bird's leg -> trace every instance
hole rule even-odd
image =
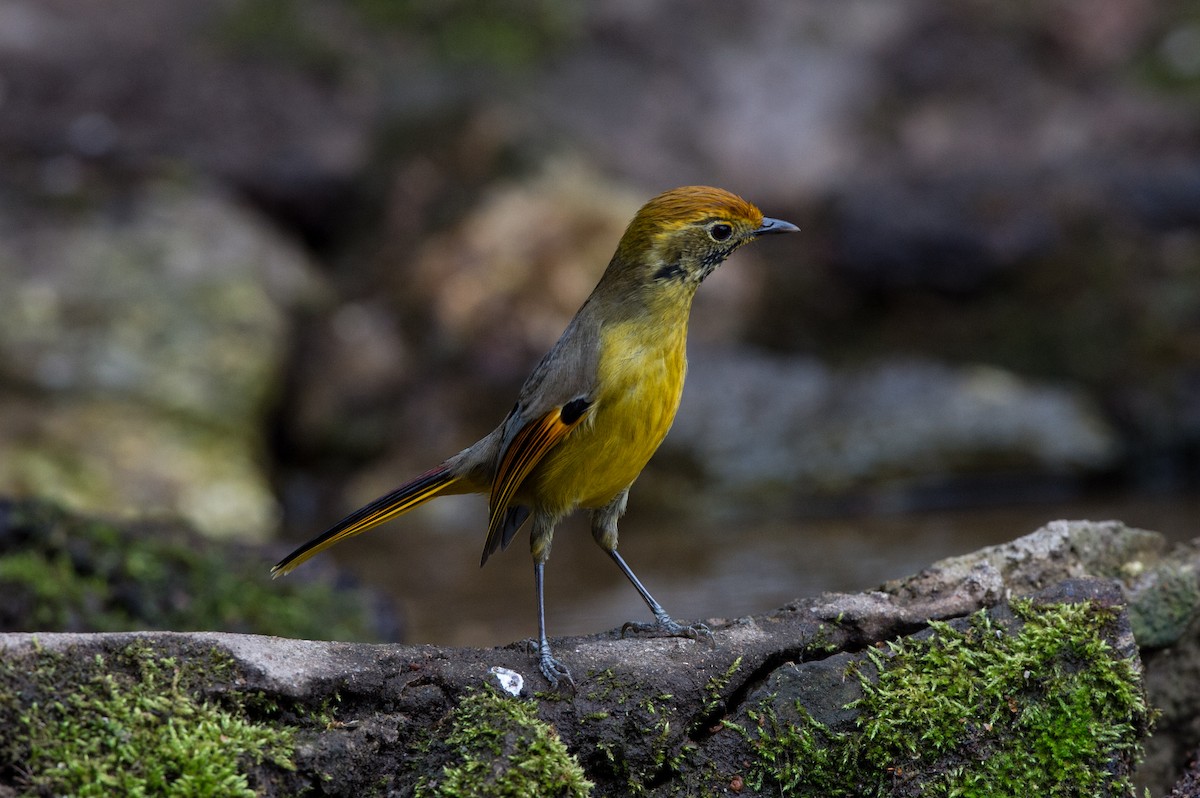
[[[568,668],[553,656],[546,630],[544,604],[544,566],[549,557],[554,527],[558,518],[541,512],[534,513],[530,539],[530,548],[534,563],[534,575],[538,628],[538,657],[540,670],[550,684],[552,688],[558,687],[560,680],[564,680],[574,691],[575,685]]]
[[[617,521],[625,509],[628,495],[628,488],[606,506],[592,513],[592,533],[595,540],[609,555],[638,592],[655,617],[655,623],[626,622],[622,627],[622,635],[628,632],[647,633],[696,639],[703,637],[711,641],[713,637],[710,629],[704,623],[682,624],[674,620],[652,596],[617,551]]]
[[[682,624],[674,620],[647,590],[616,550],[612,549],[607,552],[641,596],[655,617],[655,623],[626,622],[622,627],[622,637],[628,632],[645,633],[694,639],[704,638],[712,642],[713,636],[711,631],[705,623]]]
[[[573,689],[575,685],[568,668],[553,656],[546,631],[543,593],[544,562],[535,561],[534,568],[535,589],[537,605],[538,629],[538,654],[540,670],[552,687],[557,687],[560,680],[565,680]]]

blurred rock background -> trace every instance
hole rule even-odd
[[[677,184],[706,183],[733,189],[804,232],[740,253],[704,286],[693,319],[691,377],[676,428],[634,493],[633,508],[671,530],[723,519],[785,519],[1026,505],[1043,521],[1068,513],[1069,502],[1132,495],[1155,509],[1125,521],[1182,535],[1200,533],[1200,57],[1200,10],[1182,0],[1054,0],[1042,4],[755,0],[743,3],[413,0],[0,0],[0,493],[51,498],[81,511],[178,516],[212,536],[295,542],[472,441],[501,420],[527,370],[555,339],[596,280],[630,216],[647,197]],[[482,504],[438,502],[411,522],[422,531],[365,537],[344,555],[371,580],[409,586],[413,602],[451,575],[450,537],[472,551],[481,541]],[[698,532],[707,562],[681,561],[678,581],[742,566],[713,552],[721,535]],[[794,528],[785,545],[820,561],[840,555]],[[918,564],[952,553],[940,548],[914,554]],[[870,537],[844,556],[870,559]],[[528,591],[524,557],[510,579]],[[965,540],[971,522],[941,521]],[[794,579],[784,596],[814,588]]]

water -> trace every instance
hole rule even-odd
[[[652,593],[677,620],[731,618],[770,611],[795,598],[831,591],[858,591],[914,573],[934,561],[1011,540],[1056,519],[1122,520],[1130,525],[1159,531],[1175,542],[1200,536],[1200,496],[1164,499],[1125,498],[1053,505],[1040,504],[996,509],[811,520],[708,521],[670,517],[631,510],[622,523],[620,552]],[[337,546],[331,555],[366,582],[393,594],[408,629],[406,642],[471,646],[496,646],[532,637],[536,630],[531,563],[525,534],[480,569],[479,560],[486,524],[483,501],[471,496],[440,500],[460,503],[452,510],[453,524],[423,508],[396,522]],[[650,620],[646,607],[607,556],[593,543],[582,515],[560,524],[546,571],[547,624],[551,636],[590,634],[616,628],[628,620]]]

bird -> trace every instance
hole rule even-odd
[[[285,574],[315,555],[348,538],[370,530],[438,496],[475,493],[488,496],[488,522],[480,566],[529,524],[538,630],[536,653],[539,669],[552,688],[576,684],[567,666],[554,655],[545,627],[544,574],[556,523],[575,510],[588,511],[593,539],[632,584],[653,615],[653,623],[626,623],[621,631],[710,640],[713,634],[704,623],[679,623],[657,602],[618,552],[618,520],[625,511],[630,488],[668,433],[680,402],[686,370],[686,336],[693,298],[700,284],[738,248],[762,236],[799,231],[795,224],[764,216],[756,206],[727,190],[706,186],[686,186],[666,191],[649,200],[632,218],[596,286],[556,342],[527,377],[511,410],[493,431],[474,444],[349,515],[278,562],[272,569],[273,576]]]

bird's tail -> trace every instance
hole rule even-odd
[[[313,556],[347,538],[369,530],[437,496],[461,478],[450,465],[443,464],[427,472],[354,512],[320,535],[301,546],[284,558],[270,570],[275,577],[286,574]]]

